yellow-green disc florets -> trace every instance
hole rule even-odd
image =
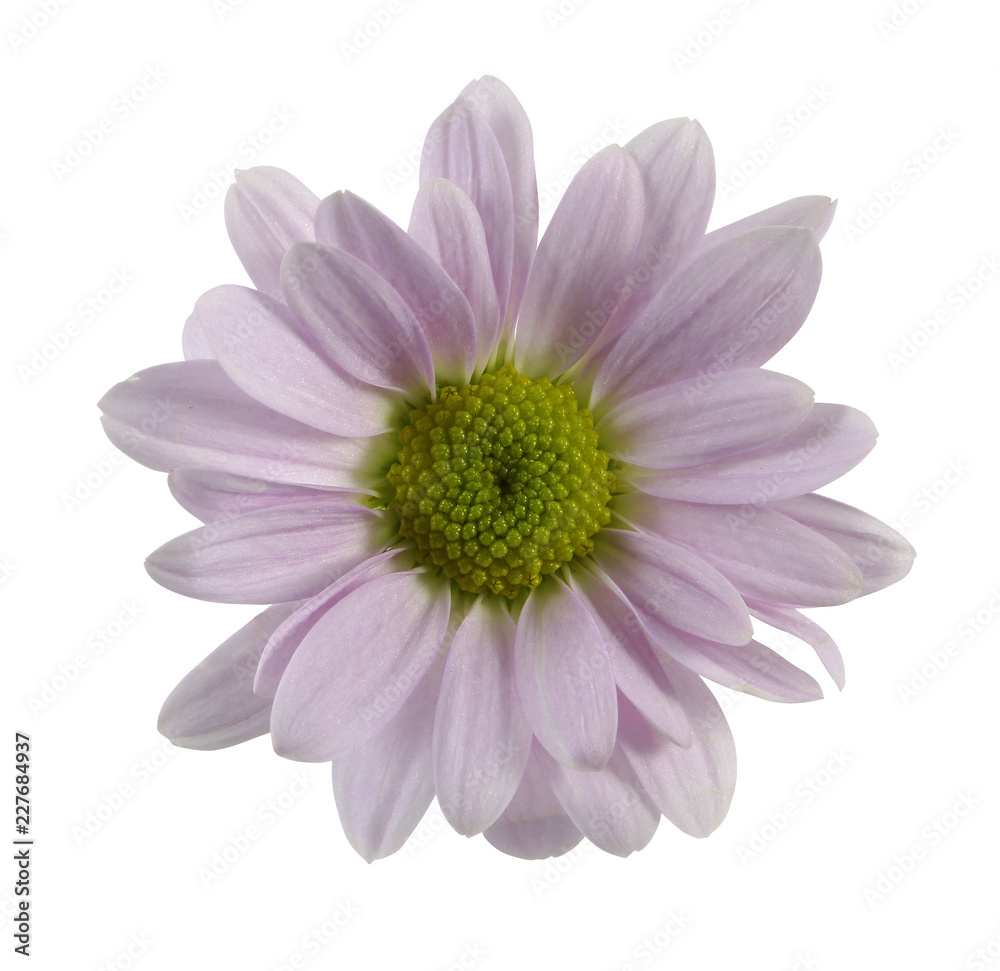
[[[476,384],[441,389],[437,402],[411,412],[409,423],[400,433],[401,449],[387,476],[396,493],[390,505],[400,518],[400,534],[415,541],[419,561],[437,565],[463,589],[475,593],[487,590],[510,597],[538,585],[543,576],[591,550],[593,535],[611,519],[607,504],[616,485],[607,454],[600,450],[590,411],[579,409],[572,385],[526,378],[507,364],[495,373],[485,373]]]

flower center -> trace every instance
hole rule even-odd
[[[477,384],[441,389],[437,402],[411,412],[409,423],[401,430],[398,459],[387,475],[396,493],[389,506],[400,516],[400,534],[415,541],[419,561],[437,565],[463,589],[475,593],[487,590],[513,598],[523,588],[535,588],[545,575],[592,549],[591,537],[611,519],[607,504],[616,485],[607,454],[600,450],[590,411],[579,409],[571,384],[553,385],[546,379],[530,380],[506,364],[494,373],[484,373]]]

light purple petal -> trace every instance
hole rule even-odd
[[[774,372],[754,368],[716,372],[650,389],[622,401],[596,425],[603,444],[613,457],[648,468],[675,469],[702,465],[757,448],[792,431],[808,415],[813,403],[813,392],[802,381]]]
[[[229,603],[273,603],[308,598],[374,553],[381,551],[391,542],[396,528],[389,516],[333,494],[320,500],[307,500],[266,508],[201,527],[167,542],[147,558],[146,570],[155,581],[174,591],[194,598]]]
[[[434,722],[434,784],[442,811],[455,830],[466,836],[476,835],[494,822],[513,797],[523,773],[531,747],[531,731],[521,709],[514,682],[514,648],[515,626],[505,603],[486,595],[478,597],[453,638],[448,654]]]
[[[317,244],[297,243],[289,249],[282,263],[282,285],[289,304],[304,324],[310,343],[344,372],[367,384],[406,392],[417,398],[424,397],[434,385],[433,363],[427,341],[416,317],[399,295],[377,272],[360,260],[342,251]]]
[[[647,534],[606,527],[596,536],[593,559],[621,593],[654,644],[677,628],[727,644],[740,645],[750,640],[752,629],[745,605],[732,584],[717,570],[695,554],[676,544]]]
[[[617,722],[616,690],[606,646],[595,621],[581,600],[564,583],[549,580],[530,593],[518,618],[515,642],[515,671],[517,688],[525,716],[536,737],[551,755],[564,764],[583,769],[599,769],[606,763],[614,747]]]
[[[225,201],[225,219],[231,242],[256,289],[273,298],[281,298],[279,270],[283,254],[295,241],[314,241],[313,220],[319,201],[318,197],[287,172],[272,166],[259,166],[244,170],[236,170],[234,183],[228,190]]]
[[[438,382],[463,386],[471,378],[478,356],[478,335],[471,306],[457,285],[426,250],[373,206],[349,192],[337,192],[322,201],[316,217],[317,241],[338,248],[361,260],[383,277],[407,304],[420,324],[431,351]]]
[[[299,609],[278,626],[266,643],[257,668],[253,688],[254,692],[262,697],[273,698],[290,659],[305,636],[329,608],[369,580],[412,567],[412,557],[404,550],[393,548],[370,557],[310,599],[301,603]]]
[[[571,578],[573,588],[589,608],[601,632],[608,649],[615,681],[619,691],[629,699],[657,729],[667,735],[678,744],[685,747],[691,745],[691,728],[679,698],[643,632],[637,625],[625,622],[629,615],[618,596],[595,574],[587,570],[575,570]]]
[[[270,733],[277,754],[303,761],[325,761],[339,758],[376,735],[400,709],[438,655],[447,629],[450,607],[450,582],[415,570],[378,577],[359,587],[330,607],[308,632],[292,656],[275,694]]]
[[[503,148],[479,105],[461,97],[432,123],[425,141],[420,170],[421,183],[432,177],[444,178],[454,183],[468,195],[479,213],[484,226],[496,292],[499,300],[501,316],[506,316],[512,287],[515,241],[517,236],[519,256],[523,247],[521,240],[528,227],[515,228],[513,186]],[[534,185],[533,163],[520,163],[531,164],[531,184]],[[537,233],[537,203],[534,212]]]
[[[792,228],[768,228],[745,233],[700,255],[662,289],[641,314],[613,343],[594,380],[591,407],[606,398],[608,408],[639,392],[674,381],[718,370],[761,366],[797,332],[812,305],[820,283],[821,265],[818,242],[812,231]]]
[[[231,636],[185,676],[164,702],[158,720],[158,730],[175,744],[185,748],[209,750],[227,747],[267,733],[269,729],[271,702],[253,695],[252,684],[258,659],[269,636],[280,623],[301,605],[296,602],[269,607]]]
[[[196,303],[195,311],[218,361],[233,382],[252,397],[278,412],[335,435],[370,436],[391,426],[393,413],[399,411],[398,395],[358,380],[341,370],[336,363],[317,350],[297,318],[287,307],[249,288],[227,285],[206,292]]]
[[[584,836],[573,824],[556,798],[539,762],[541,746],[535,741],[518,788],[512,800],[494,824],[484,831],[484,835],[489,843],[506,854],[519,858],[531,860],[563,855],[579,843]]]
[[[566,190],[541,241],[524,293],[516,327],[513,362],[518,371],[534,377],[557,375],[571,367],[593,343],[617,303],[643,228],[643,179],[634,160],[623,148],[612,145],[595,154],[579,171]]]
[[[843,405],[818,403],[795,429],[782,438],[744,454],[690,469],[655,471],[631,467],[620,474],[647,494],[692,502],[719,504],[746,504],[741,514],[751,516],[764,503],[808,493],[837,479],[859,463],[874,447],[877,433],[870,419],[860,411]]]
[[[641,785],[659,811],[683,832],[696,837],[706,837],[718,827],[728,812],[736,782],[736,751],[731,731],[715,698],[698,677],[675,665],[671,667],[671,675],[684,699],[691,720],[695,727],[693,744],[687,749],[679,747],[654,730],[635,708],[625,700],[622,705],[623,717],[620,732],[620,747]]]
[[[185,323],[182,333],[182,352],[185,360],[208,360],[215,358],[203,328],[195,313],[192,313]]]
[[[697,248],[698,255],[749,231],[770,227],[796,227],[810,230],[821,240],[825,235],[833,219],[837,203],[826,196],[805,196],[792,199],[714,230],[703,237]]]
[[[860,595],[866,595],[893,584],[908,574],[916,554],[911,544],[897,532],[873,517],[853,507],[816,494],[811,494],[774,503],[771,507],[818,532],[844,550],[857,566],[865,579]]]
[[[424,676],[396,715],[373,737],[332,763],[333,790],[338,811],[347,838],[356,851],[368,862],[391,855],[403,846],[426,811],[434,795],[431,747],[435,704],[440,684],[441,664],[435,664]]]
[[[485,232],[479,213],[467,195],[457,186],[445,179],[432,177],[423,182],[415,199],[408,231],[418,243],[434,257],[459,287],[469,302],[474,316],[479,350],[476,367],[480,372],[486,368],[497,346],[500,334],[500,309],[491,267]]]
[[[661,815],[643,788],[619,746],[601,771],[576,771],[558,763],[545,752],[540,753],[539,758],[546,770],[554,793],[572,821],[590,841],[604,851],[623,857],[646,846],[654,834]]]
[[[118,448],[143,465],[164,472],[177,468],[232,474],[276,482],[336,489],[369,491],[376,482],[364,471],[381,449],[366,438],[337,438],[270,410],[236,387],[216,361],[189,361],[154,366],[113,387],[98,404],[104,413],[102,422],[109,438]]]
[[[827,632],[793,608],[747,599],[747,606],[752,616],[773,627],[791,634],[811,646],[824,667],[833,679],[839,689],[843,689],[845,681],[845,666],[840,650]]]
[[[860,595],[863,581],[861,574],[851,559],[841,548],[819,533],[768,507],[754,508],[752,517],[738,506],[710,505],[671,501],[634,493],[619,497],[614,510],[634,527],[688,547],[725,575],[742,595],[765,601],[802,606],[823,606],[846,603]]]
[[[169,473],[167,482],[171,493],[180,505],[207,524],[271,506],[308,499],[321,499],[326,493],[310,487],[289,485],[222,473],[178,469]]]

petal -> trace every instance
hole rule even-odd
[[[227,192],[224,209],[227,229],[233,246],[256,289],[273,298],[281,298],[279,273],[281,261],[285,252],[295,241],[314,241],[313,220],[319,201],[318,197],[287,172],[272,166],[259,166],[244,170],[236,170],[234,183]]]
[[[266,508],[204,526],[169,541],[147,557],[146,570],[154,580],[169,589],[194,598],[229,603],[274,603],[309,597],[391,542],[396,529],[390,517],[346,499],[331,496],[317,500],[307,500]]]
[[[558,802],[539,762],[541,748],[536,741],[533,745],[516,793],[496,822],[483,833],[489,843],[506,854],[519,858],[532,860],[562,855],[570,850],[583,838],[583,834],[575,827]]]
[[[319,242],[336,247],[361,260],[377,272],[397,292],[419,321],[431,351],[437,382],[463,386],[471,378],[478,356],[478,336],[471,307],[460,289],[427,251],[378,210],[350,192],[337,192],[322,201],[316,216],[316,229]]]
[[[275,483],[257,479],[220,473],[178,469],[170,472],[167,480],[171,493],[181,506],[207,524],[271,506],[308,499],[320,499],[326,494],[310,487]]]
[[[515,236],[520,240],[525,227],[515,231],[514,199],[510,171],[499,140],[475,101],[461,97],[430,126],[422,154],[420,173],[421,183],[431,177],[441,177],[453,182],[468,195],[478,211],[484,226],[495,288],[499,300],[501,316],[506,316],[512,288]],[[537,202],[533,216],[537,222]]]
[[[272,743],[279,756],[304,761],[326,761],[339,758],[376,735],[398,712],[437,656],[446,632],[450,608],[450,582],[415,571],[379,576],[351,592],[328,609],[302,640],[288,664],[275,695],[271,726]]]
[[[744,454],[690,469],[661,471],[644,470],[633,467],[620,474],[642,491],[660,497],[712,504],[747,504],[746,513],[751,516],[761,504],[810,492],[837,479],[859,463],[875,445],[877,433],[870,419],[861,412],[847,406],[821,403],[815,405],[807,417],[791,432],[779,439]]]
[[[332,763],[333,789],[338,812],[348,840],[357,852],[368,862],[391,855],[403,846],[426,811],[434,795],[431,747],[435,704],[440,683],[441,667],[438,663],[424,676],[395,716],[373,737]]]
[[[579,171],[566,190],[541,241],[524,293],[516,327],[513,361],[516,370],[534,376],[555,376],[572,366],[592,344],[617,303],[643,228],[643,192],[641,172],[630,154],[614,144],[597,153]]]
[[[784,202],[710,232],[698,243],[697,254],[702,253],[749,231],[770,227],[796,227],[810,230],[821,240],[825,235],[833,219],[837,203],[828,197],[815,195],[799,197]]]
[[[275,412],[246,395],[225,375],[217,361],[190,361],[154,366],[113,387],[100,402],[106,434],[117,447],[143,465],[161,471],[182,468],[232,474],[272,481],[332,489],[368,491],[377,483],[360,470],[371,468],[372,444],[368,439],[334,437]]]
[[[185,360],[213,359],[215,355],[212,351],[202,326],[196,315],[192,313],[185,323],[182,333],[182,351]]]
[[[476,364],[476,371],[484,371],[497,347],[500,334],[500,307],[493,278],[485,231],[479,213],[467,195],[453,183],[441,178],[430,178],[423,182],[415,199],[408,232],[429,253],[435,258],[459,287],[471,306],[475,322],[479,352]]]
[[[691,746],[685,749],[674,744],[655,731],[627,700],[622,704],[623,718],[620,733],[620,747],[640,783],[658,810],[683,832],[696,837],[706,837],[718,827],[728,812],[736,782],[736,753],[732,734],[720,707],[712,694],[698,677],[675,665],[669,671],[684,699],[689,717],[696,726]]]
[[[746,602],[751,615],[772,627],[787,632],[809,644],[839,689],[843,689],[845,681],[845,670],[843,658],[839,649],[827,632],[793,608],[747,599]]]
[[[739,506],[693,504],[653,498],[639,493],[619,497],[614,510],[635,528],[683,545],[694,551],[728,578],[740,594],[760,600],[803,606],[823,606],[846,603],[860,595],[863,581],[861,573],[847,554],[827,538],[767,506],[753,509],[751,516]]]
[[[796,379],[774,372],[754,368],[718,372],[653,388],[622,401],[597,423],[602,442],[614,457],[648,468],[663,469],[687,468],[708,463],[757,448],[792,431],[808,415],[813,403],[813,391]]]
[[[299,602],[270,606],[225,641],[184,677],[164,702],[158,721],[158,730],[176,745],[190,749],[209,750],[227,747],[267,733],[269,729],[271,702],[253,695],[252,684],[258,659],[270,634],[282,621],[299,607]]]
[[[626,605],[623,616],[633,611],[654,645],[676,628],[728,644],[741,645],[750,640],[752,629],[745,605],[732,584],[720,573],[702,559],[681,546],[651,535],[618,529],[605,528],[595,537],[594,561],[613,583]]]
[[[563,582],[545,582],[529,594],[518,620],[515,641],[515,673],[517,689],[525,716],[536,737],[552,756],[564,764],[583,769],[599,769],[606,763],[614,747],[617,722],[616,690],[606,646],[595,621],[581,600]]]
[[[407,553],[394,548],[370,557],[310,599],[301,603],[300,607],[276,628],[266,643],[257,668],[253,687],[254,693],[262,697],[273,698],[282,677],[294,652],[306,635],[329,608],[369,580],[412,567],[412,558]]]
[[[577,570],[571,575],[572,587],[589,608],[607,645],[615,681],[619,691],[632,702],[655,727],[681,746],[691,745],[691,728],[677,694],[641,629],[625,623],[620,599],[602,579],[588,570]]]
[[[821,534],[842,549],[855,563],[864,577],[864,584],[860,595],[865,595],[893,584],[908,574],[916,554],[910,543],[897,532],[882,522],[856,508],[816,494],[810,494],[774,503],[771,507]]]
[[[640,783],[619,746],[601,771],[576,771],[558,763],[542,751],[539,757],[547,772],[553,791],[569,817],[588,839],[602,850],[623,857],[646,846],[654,834],[661,816]]]
[[[747,232],[700,255],[659,292],[642,314],[614,341],[594,381],[591,405],[607,397],[611,406],[639,392],[708,371],[760,366],[776,353],[798,330],[812,305],[819,285],[821,268],[818,240],[809,230],[778,227]]]
[[[507,608],[495,597],[479,596],[452,640],[445,668],[434,721],[434,784],[443,814],[458,832],[469,837],[491,825],[510,801],[518,787],[530,750],[532,733],[523,714],[514,683],[514,650],[515,626]]]
[[[434,385],[433,365],[427,341],[415,316],[395,290],[374,270],[358,259],[337,249],[310,243],[296,243],[288,250],[282,263],[282,285],[289,304],[305,327],[310,343],[343,371],[370,385],[402,391],[422,399]]]
[[[316,348],[293,313],[287,307],[249,288],[224,284],[207,292],[196,302],[195,313],[223,370],[244,392],[281,414],[336,435],[364,436],[388,429],[398,408],[398,395],[352,378]]]

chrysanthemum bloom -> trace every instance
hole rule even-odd
[[[183,679],[164,705],[159,728],[178,745],[210,750],[270,732],[275,751],[291,759],[331,763],[337,807],[350,843],[369,861],[402,847],[435,796],[452,827],[525,859],[565,853],[584,836],[606,851],[624,856],[648,843],[662,814],[688,834],[705,837],[724,819],[735,782],[735,752],[728,725],[703,678],[768,699],[796,703],[821,696],[814,679],[753,638],[753,619],[810,643],[838,686],[843,680],[842,656],[825,632],[796,609],[844,603],[902,578],[913,554],[902,537],[861,511],[814,493],[859,463],[876,441],[870,419],[843,404],[817,404],[803,382],[760,367],[797,332],[813,302],[821,274],[819,241],[834,213],[829,198],[800,197],[705,235],[714,189],[712,149],[700,125],[687,119],[667,120],[591,157],[569,185],[537,247],[537,198],[530,127],[521,106],[501,81],[472,82],[430,128],[408,232],[352,193],[337,192],[322,201],[284,171],[264,166],[239,174],[224,207],[230,238],[255,287],[221,286],[201,296],[184,331],[184,361],[149,368],[113,388],[101,402],[109,438],[138,462],[166,472],[175,499],[206,524],[163,545],[146,562],[154,580],[186,596],[229,603],[271,604]]]

